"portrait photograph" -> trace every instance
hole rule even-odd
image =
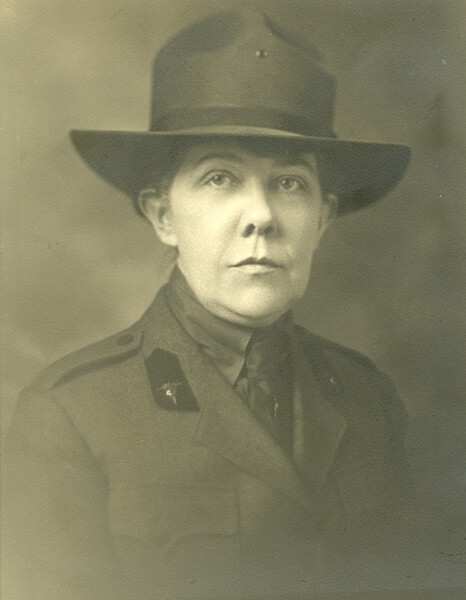
[[[2,599],[7,600],[458,600],[466,597],[466,80],[466,4],[458,0],[9,0],[0,7],[3,71],[1,125],[1,267]]]

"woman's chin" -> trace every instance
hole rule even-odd
[[[212,312],[224,319],[242,325],[254,327],[261,327],[269,325],[274,322],[290,309],[293,303],[290,298],[283,298],[271,297],[268,295],[265,297],[241,298],[235,298],[236,302],[231,302]]]

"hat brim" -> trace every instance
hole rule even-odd
[[[365,207],[378,200],[390,192],[403,176],[409,163],[411,152],[409,147],[402,145],[367,142],[307,136],[281,130],[244,126],[205,126],[201,127],[166,132],[152,131],[137,132],[123,131],[72,130],[71,135],[74,146],[88,165],[105,180],[135,200],[139,192],[147,183],[148,172],[156,167],[158,156],[167,152],[173,142],[185,138],[213,139],[218,137],[237,138],[259,138],[296,143],[323,156],[323,169],[320,173],[322,185],[326,191],[335,193],[339,200],[339,215]]]

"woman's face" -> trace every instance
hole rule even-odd
[[[162,242],[178,249],[178,265],[199,301],[212,313],[231,322],[253,326],[262,326],[272,323],[301,298],[308,284],[313,254],[328,223],[336,210],[336,199],[324,197],[319,180],[315,155],[309,152],[254,153],[235,142],[216,141],[197,144],[188,150],[170,186],[167,198],[160,198],[146,189],[140,195],[145,215],[152,223]]]

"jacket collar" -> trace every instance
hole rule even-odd
[[[345,422],[324,396],[298,341],[295,350],[299,362],[297,391],[295,399],[296,430],[295,449],[295,462],[286,454],[256,418],[227,381],[212,365],[175,318],[167,303],[165,286],[159,293],[151,306],[141,320],[140,325],[143,334],[142,353],[147,360],[155,350],[168,352],[176,356],[179,362],[181,373],[187,380],[200,408],[197,424],[192,437],[199,443],[216,452],[245,471],[309,509],[316,508],[318,492],[333,461],[336,450],[345,428]]]

